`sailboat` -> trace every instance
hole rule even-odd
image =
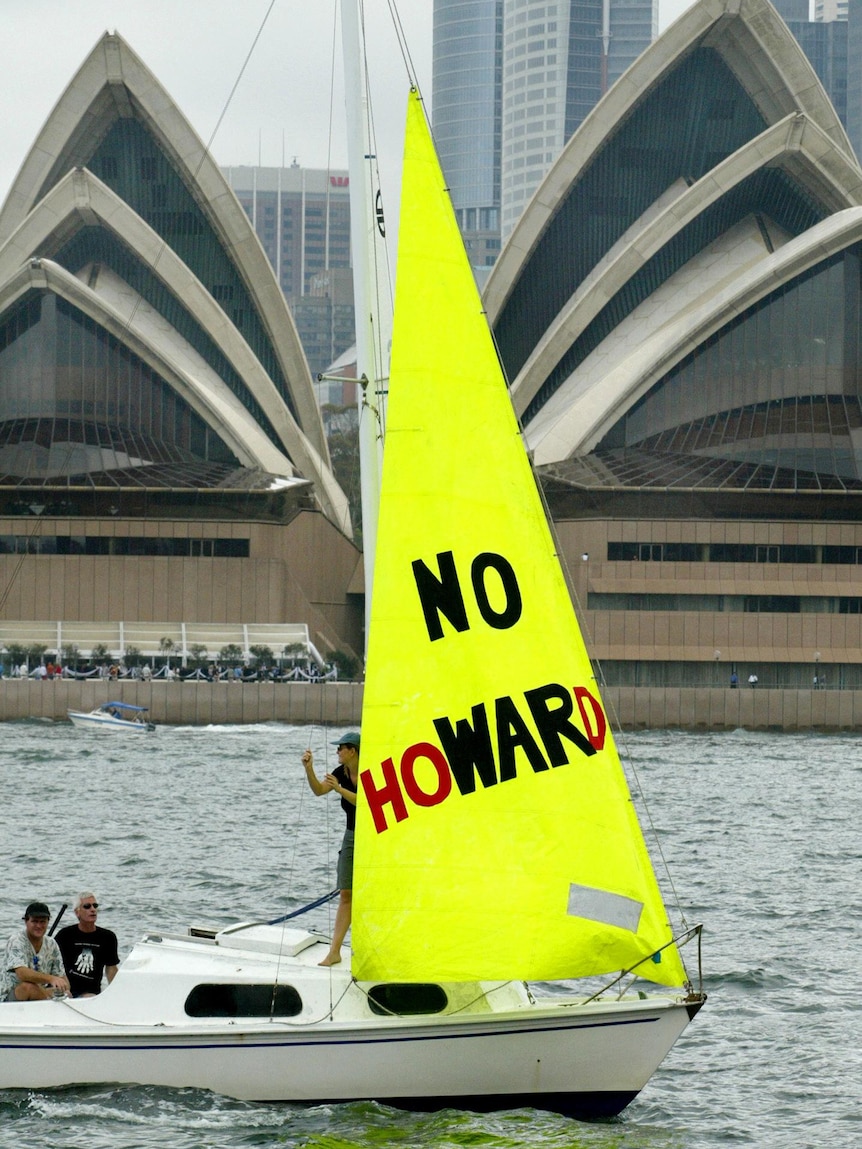
[[[527,1105],[585,1118],[615,1115],[639,1093],[706,998],[685,973],[679,944],[700,935],[699,926],[674,936],[637,819],[442,177],[420,98],[409,98],[386,450],[383,467],[360,766],[352,954],[335,967],[319,967],[329,939],[285,922],[148,934],[135,946],[111,984],[97,998],[5,1004],[0,1008],[0,1089],[115,1082],[208,1088],[238,1098],[306,1103],[374,1099],[402,1107],[496,1109]],[[587,993],[571,982],[590,978]]]

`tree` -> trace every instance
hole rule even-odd
[[[77,669],[80,658],[80,648],[74,643],[68,643],[61,646],[61,652],[62,660],[65,666]]]
[[[188,663],[193,669],[201,669],[205,664],[208,657],[208,649],[204,644],[198,643],[190,644]]]
[[[159,646],[160,652],[165,656],[166,664],[170,669],[171,663],[171,655],[175,648],[175,644],[174,640],[167,636],[163,636],[159,642]]]
[[[233,643],[223,646],[219,653],[219,661],[230,666],[234,666],[242,664],[243,660],[243,650],[239,645]]]
[[[111,657],[109,649],[106,645],[100,643],[93,646],[90,655],[91,661],[97,663],[106,661]]]
[[[285,645],[282,652],[283,659],[294,665],[299,661],[306,661],[308,657],[308,652],[306,644],[297,642]]]
[[[44,655],[48,652],[48,647],[43,644],[32,644],[27,649],[27,656],[28,662],[34,666],[38,666],[42,662]]]
[[[339,649],[331,652],[330,657],[331,663],[336,667],[338,674],[338,678],[342,680],[354,680],[359,677],[360,665],[360,661],[357,657]]]
[[[249,648],[249,653],[254,659],[257,665],[261,667],[271,665],[274,661],[274,655],[272,649],[266,645],[254,645]]]
[[[28,647],[22,644],[14,643],[10,643],[5,648],[9,657],[12,666],[17,667],[26,662],[28,655]]]
[[[134,645],[130,645],[126,647],[124,658],[125,665],[130,668],[140,666],[145,660],[141,649]]]

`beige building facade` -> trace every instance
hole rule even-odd
[[[792,525],[741,519],[683,521],[642,519],[592,520],[557,518],[557,533],[564,548],[588,644],[609,684],[636,687],[731,687],[733,674],[741,690],[755,674],[758,689],[862,689],[862,580],[857,563],[828,561],[831,554],[862,551],[862,522],[797,522]]]
[[[507,242],[485,290],[485,301],[526,440],[540,477],[593,652],[610,684],[622,690],[746,690],[753,675],[756,689],[857,690],[862,680],[862,171],[837,116],[807,59],[771,5],[762,0],[699,0],[642,54],[583,122],[538,189]]]
[[[135,623],[168,637],[187,623],[235,634],[266,623],[288,635],[296,625],[320,660],[337,650],[362,654],[362,584],[346,498],[335,477],[307,362],[290,311],[253,225],[211,155],[154,75],[117,34],[105,34],[77,71],[27,155],[0,212],[0,619],[21,646],[29,626],[41,636],[66,623],[92,623],[92,635],[78,627],[76,644],[85,659],[105,630]],[[122,656],[122,640],[110,651]]]

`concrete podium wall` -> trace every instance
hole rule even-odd
[[[361,719],[362,683],[277,683],[247,684],[198,682],[82,681],[64,679],[44,681],[5,679],[0,682],[0,721],[35,719],[65,720],[69,709],[88,711],[111,698],[149,708],[151,719],[161,725],[244,724],[273,721],[298,724],[358,725]],[[664,688],[610,687],[602,691],[611,726],[627,729],[699,729],[862,730],[862,691],[795,689]]]
[[[682,688],[614,687],[602,691],[606,708],[612,723],[626,729],[710,729],[819,730],[830,731],[862,729],[862,691],[840,690],[731,688]]]
[[[362,685],[358,683],[272,683],[250,684],[195,682],[155,682],[58,679],[43,681],[4,679],[0,684],[0,720],[42,719],[65,720],[69,709],[88,711],[111,699],[148,708],[152,721],[164,725],[246,724],[273,721],[297,724],[357,725],[361,714]]]

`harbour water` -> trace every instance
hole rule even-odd
[[[708,1003],[640,1097],[613,1123],[589,1125],[528,1109],[480,1116],[457,1112],[409,1114],[371,1103],[310,1107],[250,1104],[192,1090],[115,1087],[0,1093],[0,1149],[66,1146],[72,1149],[311,1147],[318,1149],[453,1147],[553,1149],[841,1149],[862,1143],[862,1016],[856,967],[862,931],[861,757],[856,736],[736,732],[705,734],[653,731],[628,735],[620,742],[648,799],[651,824],[673,878],[674,891],[689,923],[704,922],[703,956]],[[0,842],[0,937],[16,929],[25,902],[38,896],[55,910],[82,889],[96,889],[102,923],[118,932],[122,955],[146,929],[184,930],[187,925],[274,917],[331,890],[343,819],[335,799],[316,799],[307,788],[299,759],[306,745],[331,762],[336,729],[276,725],[160,728],[153,736],[124,738],[74,731],[66,723],[20,722],[0,726]],[[330,909],[321,909],[308,922],[326,929]]]

